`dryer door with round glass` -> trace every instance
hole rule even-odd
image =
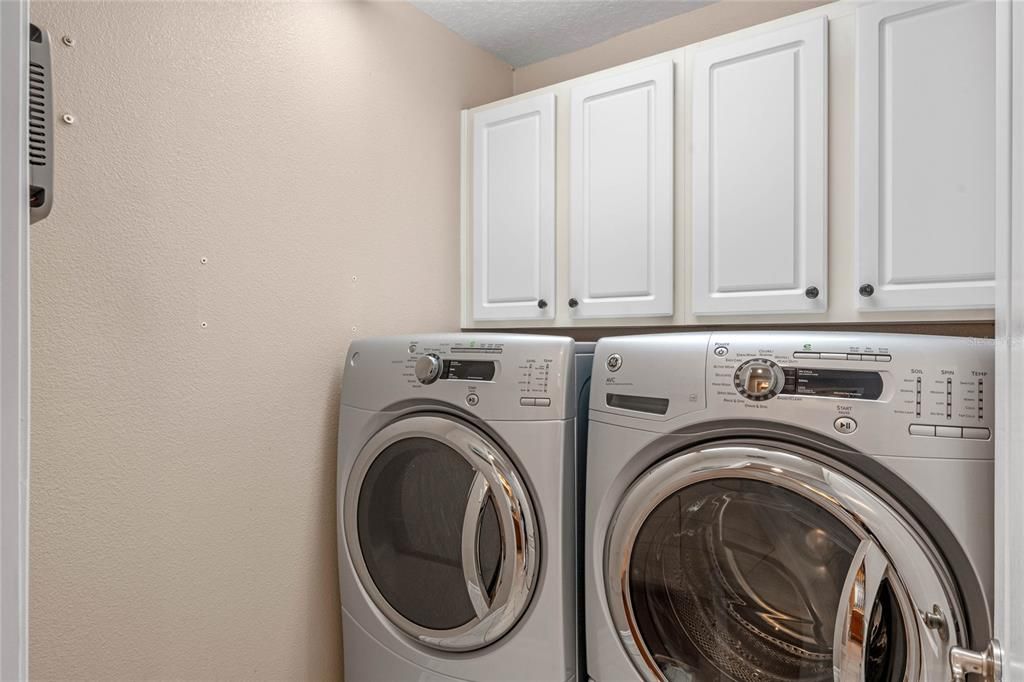
[[[364,589],[381,612],[394,626],[423,645],[442,650],[463,651],[484,647],[509,631],[528,606],[538,566],[536,517],[524,485],[508,456],[488,437],[467,424],[446,415],[420,415],[394,422],[376,434],[359,453],[345,495],[344,522],[349,553]]]
[[[966,627],[955,581],[926,537],[899,512],[861,484],[794,449],[742,443],[707,446],[673,456],[648,471],[628,490],[613,521],[606,553],[606,586],[611,614],[626,649],[644,680],[755,681],[836,680],[893,682],[948,679],[948,649],[964,643]]]

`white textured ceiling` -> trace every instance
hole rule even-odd
[[[710,4],[702,0],[411,0],[416,7],[469,41],[490,52],[516,68],[596,44],[614,36]]]

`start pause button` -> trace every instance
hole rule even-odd
[[[854,419],[847,417],[840,417],[835,420],[834,427],[836,431],[842,434],[851,434],[857,430],[857,423]]]

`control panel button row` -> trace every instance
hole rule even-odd
[[[793,353],[793,359],[813,359],[832,360],[863,361],[880,362],[887,363],[892,361],[892,356],[888,354],[870,354],[850,353],[828,352],[810,352],[798,351]]]
[[[911,424],[909,427],[909,434],[915,436],[933,436],[933,437],[980,440],[988,440],[992,434],[988,428],[941,426],[921,424]]]

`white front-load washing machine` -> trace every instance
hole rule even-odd
[[[443,334],[367,339],[351,343],[343,376],[338,459],[338,540],[346,680],[395,682],[435,680],[572,680],[576,675],[575,450],[578,405],[575,344],[568,338],[503,334]]]
[[[814,332],[694,333],[608,338],[599,342],[595,354],[587,457],[585,598],[588,673],[597,682],[644,679],[675,682],[832,680],[925,681],[950,679],[949,650],[955,646],[985,648],[990,637],[993,570],[993,348],[989,340],[927,336]]]

